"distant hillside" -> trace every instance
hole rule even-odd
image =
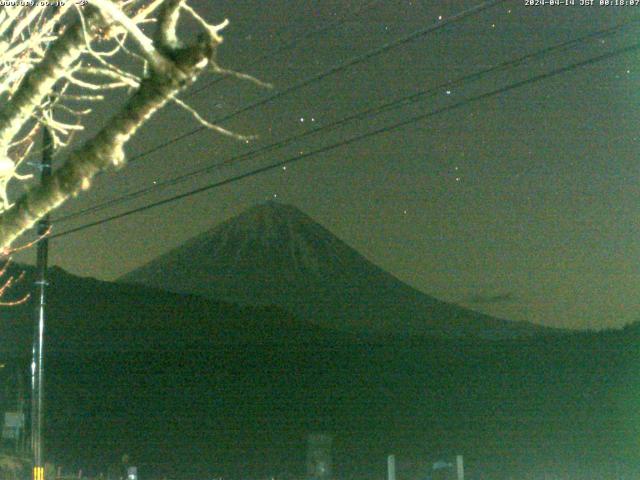
[[[46,340],[47,455],[51,460],[92,473],[104,471],[127,452],[141,468],[143,478],[261,478],[299,479],[304,471],[304,434],[314,430],[334,432],[337,479],[384,478],[384,455],[395,451],[404,480],[426,478],[430,459],[461,452],[466,456],[468,478],[517,479],[522,472],[543,473],[569,467],[572,480],[612,479],[616,468],[631,478],[640,478],[639,446],[640,426],[635,406],[640,393],[635,366],[640,363],[640,333],[635,325],[618,332],[587,333],[499,341],[457,340],[416,337],[406,340],[353,336],[301,322],[279,308],[248,308],[136,286],[80,278],[52,268]],[[17,365],[28,375],[32,304],[18,308],[0,309],[0,360],[8,366]]]
[[[398,335],[432,335],[452,338],[468,336],[496,339],[550,333],[554,330],[523,322],[512,322],[498,319],[438,300],[412,288],[370,262],[323,227],[294,207],[273,202],[267,202],[246,211],[123,277],[121,282],[142,284],[170,291],[193,294],[248,305],[278,305],[304,319],[329,328],[355,332],[373,332]]]
[[[204,345],[232,343],[330,343],[350,341],[349,335],[332,331],[294,318],[291,314],[277,307],[243,307],[229,303],[212,301],[201,297],[176,294],[142,286],[126,285],[78,277],[54,267],[49,272],[47,335],[49,352],[103,351],[120,354],[130,350],[176,350]],[[0,354],[13,355],[29,352],[31,347],[33,305],[31,301],[27,305],[0,309]],[[26,272],[26,279],[9,293],[16,299],[31,287],[34,270],[27,266],[15,266],[14,271],[22,270]]]

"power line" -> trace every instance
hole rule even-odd
[[[309,85],[347,68],[379,55],[391,49],[416,39],[429,33],[433,32],[494,7],[507,0],[491,0],[462,11],[449,17],[445,20],[440,20],[435,24],[425,28],[417,30],[409,34],[387,43],[379,47],[334,66],[320,73],[307,78],[290,86],[283,90],[263,99],[246,106],[221,118],[212,121],[218,123],[223,122],[240,114],[263,105],[294,91]],[[163,149],[170,145],[202,131],[207,130],[207,127],[201,126],[160,144],[130,158],[128,163],[133,163],[150,154]]]
[[[302,154],[220,181],[180,194],[92,222],[85,224],[51,236],[52,239],[64,236],[137,213],[170,203],[219,187],[300,161],[316,155],[330,151],[382,133],[387,133],[434,116],[457,109],[470,104],[534,83],[551,78],[564,73],[635,51],[640,50],[640,42],[630,46],[618,49],[535,76],[494,90],[465,99],[451,105],[424,114],[418,115],[394,124],[384,127]]]
[[[220,118],[212,120],[212,124],[224,122],[241,114],[273,101],[295,91],[317,82],[331,75],[363,62],[397,47],[410,42],[420,37],[439,30],[445,27],[487,10],[507,1],[508,0],[490,0],[462,11],[433,25],[413,32],[362,54],[351,58],[320,73],[313,75],[269,96],[241,108]],[[133,163],[150,154],[163,149],[170,145],[207,129],[207,127],[201,126],[160,144],[132,157],[128,163]]]
[[[316,127],[301,133],[256,149],[204,167],[179,176],[121,196],[91,207],[71,213],[56,220],[58,224],[90,213],[94,213],[124,202],[137,198],[153,191],[178,184],[197,175],[244,161],[288,145],[303,138],[325,131],[330,130],[354,120],[376,115],[414,103],[426,97],[430,97],[447,88],[452,88],[470,81],[478,80],[492,73],[515,67],[531,60],[542,58],[549,54],[575,46],[592,39],[613,35],[622,29],[639,22],[640,18],[635,18],[621,24],[606,29],[595,31],[577,38],[565,41],[496,65],[483,70],[466,75],[452,81],[442,83],[434,87],[411,94],[359,112],[343,118],[326,125]]]

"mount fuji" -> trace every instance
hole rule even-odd
[[[310,321],[323,327],[356,333],[363,332],[379,335],[405,336],[474,337],[496,339],[548,334],[556,330],[525,322],[514,322],[495,318],[432,297],[409,286],[371,262],[314,220],[293,206],[270,201],[253,207],[230,219],[122,277],[120,282],[141,284],[177,293],[190,294],[246,305],[275,305],[290,311],[300,319]]]

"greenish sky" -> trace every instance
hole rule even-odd
[[[115,278],[260,201],[273,198],[299,207],[377,264],[423,292],[501,317],[573,328],[603,328],[638,320],[640,205],[638,152],[640,67],[638,54],[632,52],[448,112],[390,133],[379,135],[281,169],[52,241],[51,261],[74,273],[108,279]],[[500,62],[639,17],[640,7],[526,7],[523,1],[508,1],[490,10],[383,54],[233,119],[224,125],[260,138],[249,146],[205,131],[176,143],[116,173],[102,176],[91,191],[67,205],[59,214],[73,212],[302,131],[313,125],[324,125],[356,111],[490,67]],[[209,20],[231,20],[218,56],[221,63],[271,81],[277,90],[411,32],[437,22],[481,2],[455,1],[219,1],[192,1]],[[136,201],[56,227],[60,231],[306,151],[561,67],[638,41],[638,23],[605,38],[593,40],[478,81],[454,87],[407,108],[351,124],[303,142],[154,193]],[[246,83],[226,80],[187,98],[205,117],[213,120],[272,93]],[[144,129],[128,150],[131,156],[198,126],[184,113],[169,106]],[[264,61],[256,58],[363,5],[363,11],[338,27],[297,42],[295,47]]]

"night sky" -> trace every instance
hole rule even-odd
[[[409,284],[433,296],[505,318],[573,328],[615,327],[638,319],[640,206],[638,150],[640,66],[636,51],[534,83],[323,154],[151,210],[53,240],[51,244],[51,261],[75,274],[112,280],[255,204],[270,198],[297,206],[377,264]],[[447,82],[525,54],[640,17],[640,7],[557,6],[529,7],[520,0],[507,2],[364,61],[223,123],[237,132],[260,136],[248,145],[205,130],[131,163],[125,170],[99,177],[91,190],[57,211],[55,218],[248,151],[389,100]],[[217,57],[222,65],[244,71],[274,84],[273,92],[229,78],[184,99],[212,121],[293,84],[419,29],[438,23],[482,1],[361,0],[311,1],[268,0],[200,1],[190,3],[212,21],[231,20]],[[637,42],[638,23],[615,33],[472,82],[452,87],[405,108],[361,120],[245,162],[215,171],[115,207],[55,226],[55,233],[306,152],[598,55]],[[128,146],[129,158],[198,126],[186,113],[168,105]],[[356,8],[362,11],[338,26],[300,40],[307,33],[343,18]],[[265,60],[260,57],[293,40],[296,46]],[[192,88],[199,89],[215,77],[209,76]]]

